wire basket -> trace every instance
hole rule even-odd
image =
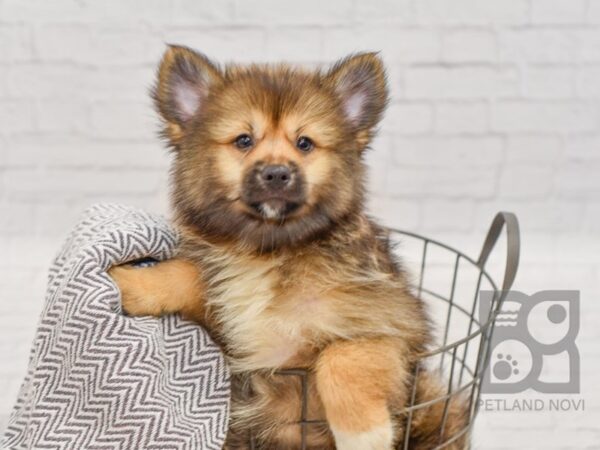
[[[439,318],[436,328],[440,331],[436,348],[422,355],[421,363],[416,365],[409,404],[402,413],[405,418],[404,435],[397,449],[406,450],[411,449],[411,426],[415,412],[438,403],[444,405],[440,431],[440,439],[435,449],[447,448],[463,440],[467,443],[465,448],[470,448],[469,439],[478,410],[483,376],[489,362],[490,345],[497,315],[517,273],[520,249],[519,225],[515,214],[500,211],[493,220],[477,260],[446,244],[406,231],[390,229],[392,239],[399,238],[404,246],[409,240],[418,250],[418,256],[412,265],[416,274],[413,287],[415,294],[426,302],[434,318]],[[301,433],[301,450],[307,450],[307,430],[312,426],[327,427],[326,421],[314,420],[307,416],[308,380],[309,371],[302,369],[287,369],[276,372],[278,375],[299,377],[302,391],[302,404],[299,424]],[[416,389],[418,378],[424,368],[437,370],[445,384],[445,393],[436,398],[420,403],[416,403]],[[507,246],[505,269],[500,289],[485,267],[505,225]],[[450,435],[444,432],[450,401],[458,395],[468,399],[468,416],[464,427]],[[482,310],[479,299],[481,291],[489,291],[491,302]],[[254,437],[250,437],[249,449],[259,449]]]

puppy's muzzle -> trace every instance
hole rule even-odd
[[[298,167],[293,164],[271,164],[257,163],[249,172],[244,179],[242,200],[259,216],[271,219],[280,219],[289,215],[298,210],[305,201],[305,191],[303,178]]]

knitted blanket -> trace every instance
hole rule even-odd
[[[202,328],[177,316],[161,317],[129,317],[122,314],[119,291],[106,272],[112,265],[147,257],[163,260],[172,256],[177,236],[164,219],[133,209],[115,205],[98,205],[89,209],[72,233],[51,267],[45,303],[33,345],[28,371],[4,434],[0,439],[0,447],[10,449],[104,449],[109,450],[161,449],[222,449],[227,429],[229,406],[229,373],[222,354]]]

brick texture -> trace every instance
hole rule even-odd
[[[378,50],[387,63],[392,99],[378,136],[368,154],[371,212],[389,225],[425,233],[475,253],[495,211],[512,210],[520,215],[523,235],[523,260],[518,288],[533,291],[549,288],[581,289],[584,309],[580,342],[587,418],[552,411],[533,414],[485,413],[476,428],[477,448],[488,449],[544,448],[596,448],[600,439],[600,397],[592,374],[600,370],[597,323],[600,318],[600,105],[600,0],[308,0],[301,2],[226,0],[103,0],[0,0],[0,245],[3,250],[0,268],[0,425],[14,399],[27,362],[29,345],[43,300],[46,267],[67,231],[88,203],[112,200],[167,213],[169,156],[157,137],[158,121],[147,94],[165,42],[195,47],[220,61],[287,61],[315,67],[358,50]]]

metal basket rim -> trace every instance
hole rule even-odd
[[[388,227],[388,232],[408,236],[436,245],[456,254],[470,263],[480,271],[481,276],[485,277],[492,287],[496,298],[499,294],[499,290],[491,275],[472,258],[464,253],[451,246],[434,239],[429,238],[410,231]],[[435,349],[421,354],[420,358],[428,358],[443,353],[447,352],[475,338],[488,329],[495,322],[495,315],[492,314],[486,322],[478,324],[478,328],[473,332],[466,336],[458,340]]]

